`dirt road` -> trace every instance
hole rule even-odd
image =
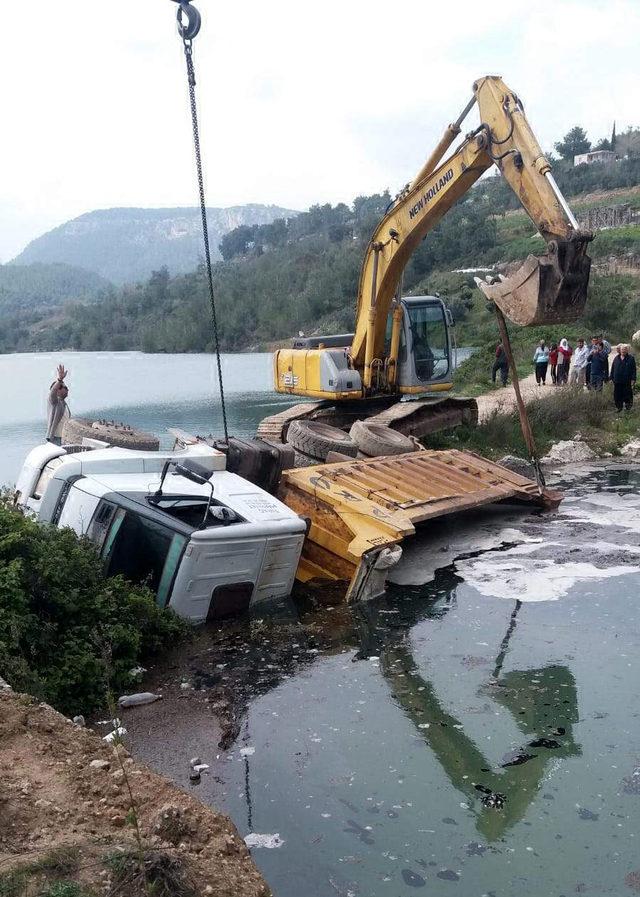
[[[502,411],[510,411],[517,408],[514,387],[511,385],[477,397],[479,423],[486,421],[495,410]],[[534,398],[552,395],[555,389],[548,379],[546,386],[537,387],[535,380],[536,375],[532,374],[520,380],[520,389],[525,403]]]

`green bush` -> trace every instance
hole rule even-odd
[[[25,517],[4,501],[0,500],[0,675],[16,689],[28,692],[69,715],[90,712],[103,704],[107,688],[119,692],[132,684],[131,669],[187,634],[191,627],[172,612],[157,607],[152,594],[147,588],[130,584],[121,577],[105,578],[101,562],[92,544],[69,530],[43,526]]]

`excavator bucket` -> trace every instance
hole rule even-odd
[[[585,250],[592,235],[582,234],[569,241],[550,241],[545,255],[538,257],[530,255],[514,273],[490,284],[476,278],[476,282],[485,295],[497,305],[508,319],[519,325],[541,325],[572,322],[578,319],[582,313],[586,302],[591,261]]]

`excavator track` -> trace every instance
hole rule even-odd
[[[476,399],[460,397],[442,397],[438,395],[416,400],[397,402],[391,397],[379,401],[350,403],[350,407],[338,406],[323,401],[297,404],[264,419],[258,426],[257,436],[272,442],[286,442],[288,426],[294,420],[315,419],[347,431],[354,421],[358,419],[389,427],[405,435],[420,438],[435,432],[464,424],[475,426],[479,417]]]
[[[378,414],[368,418],[368,422],[389,427],[407,436],[423,437],[435,432],[464,424],[475,426],[478,420],[478,409],[476,399],[460,397],[430,397],[422,400],[398,402]]]
[[[312,417],[314,412],[326,403],[320,402],[301,403],[291,406],[276,414],[263,419],[258,426],[256,435],[265,440],[272,442],[286,442],[286,432],[290,423],[294,420],[306,419]]]

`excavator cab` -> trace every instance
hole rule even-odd
[[[452,315],[439,296],[412,296],[401,298],[402,320],[397,363],[398,367],[397,382],[399,392],[403,394],[415,394],[434,390],[450,389],[453,369],[452,356]],[[390,313],[387,325],[385,350],[388,356],[390,349],[393,313]]]

